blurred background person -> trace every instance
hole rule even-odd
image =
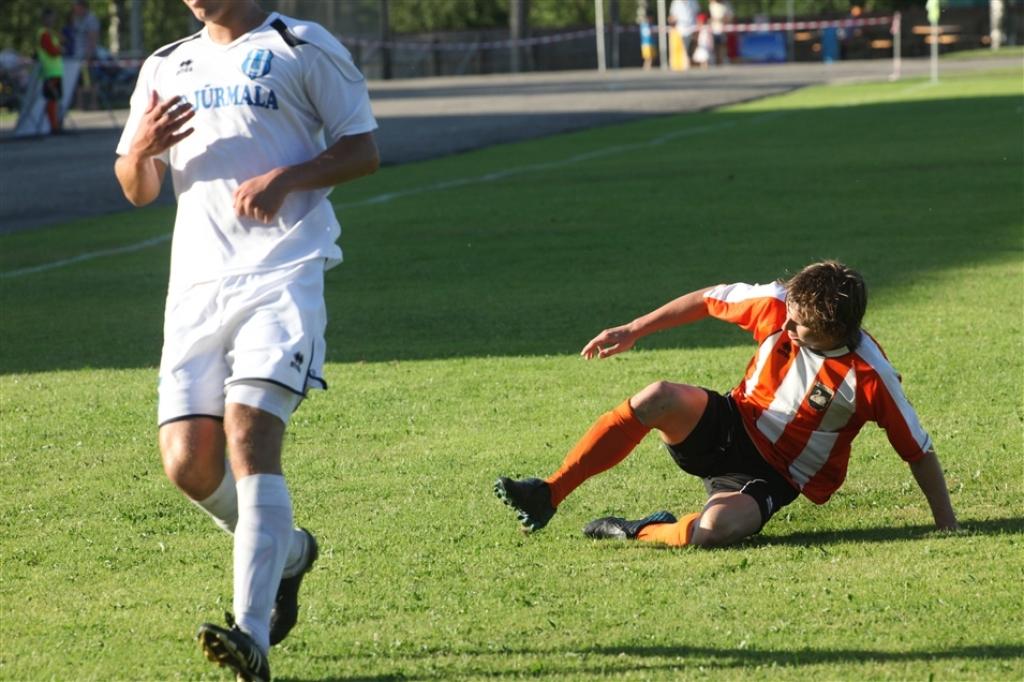
[[[45,100],[45,111],[49,121],[51,134],[59,134],[61,130],[61,119],[60,110],[62,95],[63,61],[60,34],[55,28],[57,17],[56,12],[51,8],[45,8],[41,14],[41,27],[36,34],[36,56],[39,62],[43,96]]]
[[[669,9],[668,23],[674,30],[670,35],[670,63],[672,70],[681,71],[689,68],[693,41],[692,36],[695,30],[697,16],[700,11],[699,3],[695,0],[673,0]]]
[[[734,20],[734,12],[730,3],[724,0],[709,0],[708,12],[710,19],[710,26],[713,37],[714,64],[719,65],[728,63],[727,36],[725,30],[725,26]]]
[[[100,23],[97,17],[90,11],[88,0],[75,0],[72,6],[72,46],[71,57],[82,61],[77,91],[77,108],[82,109],[88,108],[93,109],[98,109],[98,94],[95,85],[92,70],[92,66],[96,57],[100,28]]]
[[[707,22],[707,15],[703,13],[698,14],[695,38],[695,47],[692,59],[693,64],[703,69],[707,69],[712,60],[712,56],[714,52],[714,41],[711,29]]]
[[[656,51],[652,26],[652,21],[653,17],[649,13],[641,12],[639,19],[639,27],[643,68],[646,71],[651,69]]]

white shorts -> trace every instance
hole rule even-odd
[[[236,383],[271,382],[302,398],[310,388],[327,389],[326,383],[321,377],[325,353],[326,313],[323,294],[324,263],[321,259],[278,270],[230,277],[194,286],[168,297],[164,325],[164,344],[160,366],[158,423],[162,424],[191,416],[223,417],[228,387]]]

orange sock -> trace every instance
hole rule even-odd
[[[546,480],[550,486],[552,505],[556,507],[574,490],[589,478],[614,466],[623,460],[636,446],[650,430],[637,419],[627,399],[611,411],[601,415],[588,431],[568,454],[560,468]]]
[[[685,516],[675,523],[650,524],[641,529],[637,537],[638,540],[661,543],[673,546],[684,546],[690,544],[693,535],[694,527],[701,514],[699,511]]]

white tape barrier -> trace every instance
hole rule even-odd
[[[394,50],[429,51],[461,51],[535,46],[592,38],[597,34],[593,28],[526,38],[469,42],[381,40],[342,35],[336,37],[347,46],[357,46],[376,49],[383,48]],[[855,18],[836,20],[749,23],[741,24],[726,24],[723,30],[727,33],[754,33],[774,31],[805,30],[819,30],[829,28],[852,28],[870,26],[894,26],[894,16]],[[115,58],[102,61],[103,64],[125,67],[139,67],[143,60]],[[625,26],[620,25],[615,28],[618,33],[635,32],[639,29],[636,25]],[[654,27],[655,31],[667,32],[675,30],[671,27]],[[697,32],[698,27],[690,27],[686,33]]]
[[[373,48],[385,48],[394,50],[457,51],[519,47],[556,43],[593,37],[597,34],[595,29],[582,30],[530,38],[472,42],[385,41],[340,35],[339,39],[346,45]],[[829,28],[852,28],[870,26],[893,26],[894,16],[869,18],[853,18],[838,20],[801,21],[785,22],[764,22],[740,24],[726,24],[723,30],[727,33],[760,33],[774,31],[805,30],[819,30]],[[637,32],[638,26],[619,26],[615,29],[617,33]],[[657,31],[668,32],[674,30],[671,26],[653,28]],[[697,32],[699,28],[693,25],[684,32],[690,34]]]
[[[853,28],[867,26],[893,25],[894,16],[871,18],[856,18],[837,20],[778,22],[742,24],[727,24],[724,28],[725,32],[757,32],[803,30],[817,30],[829,28]]]

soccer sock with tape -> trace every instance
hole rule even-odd
[[[238,501],[236,489],[236,482],[229,464],[225,459],[225,467],[224,477],[215,491],[208,497],[202,500],[192,500],[192,502],[208,513],[219,527],[228,533],[234,533],[238,518]]]
[[[234,593],[233,606],[237,624],[266,652],[269,648],[269,620],[278,587],[286,561],[293,531],[291,501],[283,475],[253,474],[238,480],[238,520],[234,537]]]
[[[238,498],[236,488],[236,482],[229,464],[225,460],[225,471],[223,479],[216,490],[208,497],[200,501],[192,500],[192,502],[209,514],[217,525],[229,534],[234,534],[238,519]],[[304,566],[307,549],[306,535],[300,530],[296,528],[292,531],[284,573],[287,578],[294,575]]]
[[[684,546],[690,544],[696,524],[701,515],[700,511],[685,516],[675,523],[650,524],[641,529],[636,538],[642,541],[655,542],[673,546]]]
[[[560,468],[546,479],[551,491],[551,504],[556,507],[575,489],[589,478],[618,464],[631,452],[650,430],[637,419],[627,399],[611,411],[600,416],[588,431],[567,455]]]

